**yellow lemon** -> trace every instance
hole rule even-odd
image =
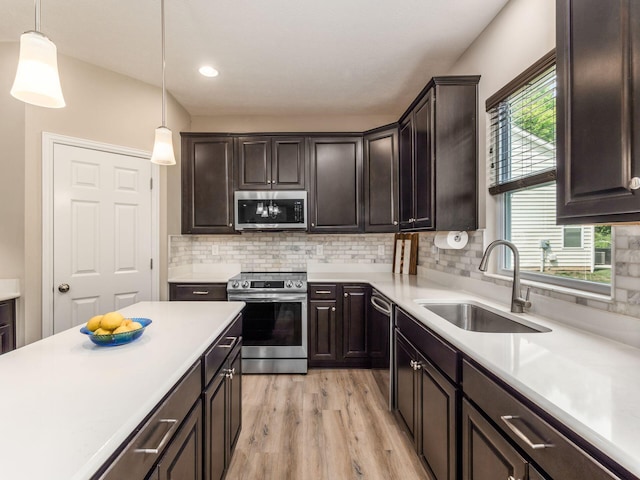
[[[86,327],[89,331],[96,331],[100,326],[101,320],[103,317],[103,315],[98,315],[93,317],[87,322]]]
[[[125,333],[130,331],[130,329],[128,325],[122,325],[111,332],[114,334]]]
[[[122,322],[121,326],[129,326],[132,322],[132,320],[128,318],[125,318]]]
[[[108,330],[103,328],[99,328],[92,333],[95,335],[111,335],[111,330]]]
[[[101,328],[109,330],[114,330],[121,325],[124,318],[120,313],[116,312],[110,312],[105,314],[101,320],[100,325]]]
[[[133,321],[129,326],[130,330],[136,330],[142,328],[142,325],[138,322]]]

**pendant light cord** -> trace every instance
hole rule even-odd
[[[161,0],[161,7],[162,39],[162,102],[162,126],[166,128],[166,115],[165,113],[166,107],[165,72],[165,17],[164,0]]]
[[[35,31],[40,33],[41,15],[40,0],[35,0]]]

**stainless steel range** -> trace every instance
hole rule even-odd
[[[243,301],[247,304],[243,314],[243,332],[242,365],[244,373],[307,373],[307,287],[306,272],[281,272],[275,273],[249,272],[239,274],[228,281],[227,287],[228,299],[232,301]]]

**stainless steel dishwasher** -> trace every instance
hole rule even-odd
[[[392,367],[393,337],[392,333],[393,329],[393,303],[377,291],[373,289],[370,301],[373,308],[371,312],[371,323],[372,331],[375,332],[375,354],[371,354],[371,366],[376,382],[382,393],[388,400],[388,407],[391,411],[392,405]]]

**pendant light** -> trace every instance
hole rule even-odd
[[[176,163],[173,146],[172,137],[172,133],[170,129],[166,127],[166,99],[165,76],[165,23],[164,0],[161,0],[162,46],[162,125],[155,130],[155,140],[151,158],[151,162],[160,165],[175,165]]]
[[[57,63],[57,49],[54,43],[40,32],[40,0],[35,0],[35,30],[23,33],[20,38],[20,48],[19,61],[15,79],[10,92],[12,96],[24,102],[38,106],[53,108],[60,108],[65,106],[65,102],[60,85]]]

